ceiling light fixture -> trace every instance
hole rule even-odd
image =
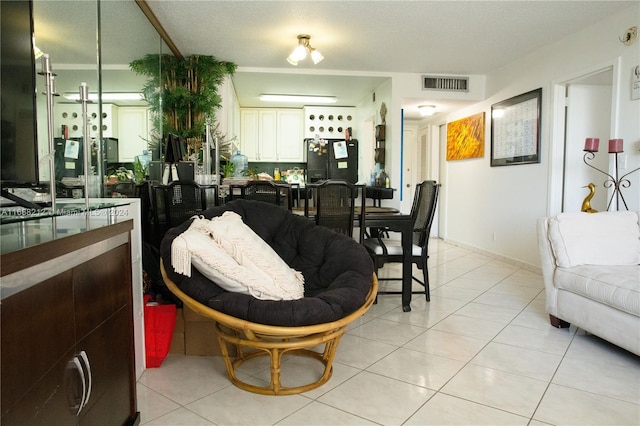
[[[310,36],[308,35],[302,34],[297,36],[298,40],[298,45],[289,56],[286,60],[292,65],[297,66],[298,62],[306,58],[308,51],[314,64],[317,64],[324,59],[324,56],[317,50],[310,46]]]
[[[332,104],[337,102],[336,98],[332,96],[324,96],[302,95],[287,95],[267,94],[263,94],[259,96],[260,101],[270,102],[274,102],[311,103]]]
[[[435,105],[422,105],[418,107],[421,116],[431,116],[435,113],[436,107]]]

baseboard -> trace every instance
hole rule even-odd
[[[448,239],[440,238],[435,238],[452,245],[458,247],[462,248],[481,254],[492,257],[504,262],[518,267],[525,270],[536,273],[542,274],[541,268],[521,261],[486,250],[473,246],[456,241]]]

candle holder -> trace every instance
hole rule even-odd
[[[588,163],[588,161],[594,160],[597,149],[593,151],[585,149],[585,153],[583,157],[584,163],[588,166],[607,176],[607,178],[602,185],[606,188],[613,188],[613,192],[607,206],[608,211],[614,198],[616,198],[616,210],[619,210],[619,204],[621,199],[626,211],[628,207],[621,191],[622,188],[628,188],[632,185],[627,176],[639,170],[640,170],[640,167],[633,170],[621,176],[618,176],[618,153],[623,152],[620,143],[620,151],[612,152],[610,144],[610,154],[615,154],[615,176],[612,175]]]

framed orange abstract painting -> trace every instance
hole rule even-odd
[[[482,112],[447,124],[447,146],[446,161],[484,157],[485,121],[485,113]]]

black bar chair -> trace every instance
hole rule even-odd
[[[414,275],[412,278],[424,287],[424,291],[413,291],[412,294],[425,294],[426,300],[430,302],[430,292],[428,268],[427,266],[429,235],[435,212],[440,185],[433,181],[422,181],[416,188],[411,213],[413,224],[412,262],[423,272],[423,280],[418,279]],[[385,230],[364,240],[363,244],[371,256],[374,263],[375,273],[387,263],[401,263],[405,259],[400,241],[382,237],[388,232],[393,232]],[[401,291],[391,291],[379,290],[377,294],[401,294]],[[400,280],[403,278],[377,278],[380,280]]]

